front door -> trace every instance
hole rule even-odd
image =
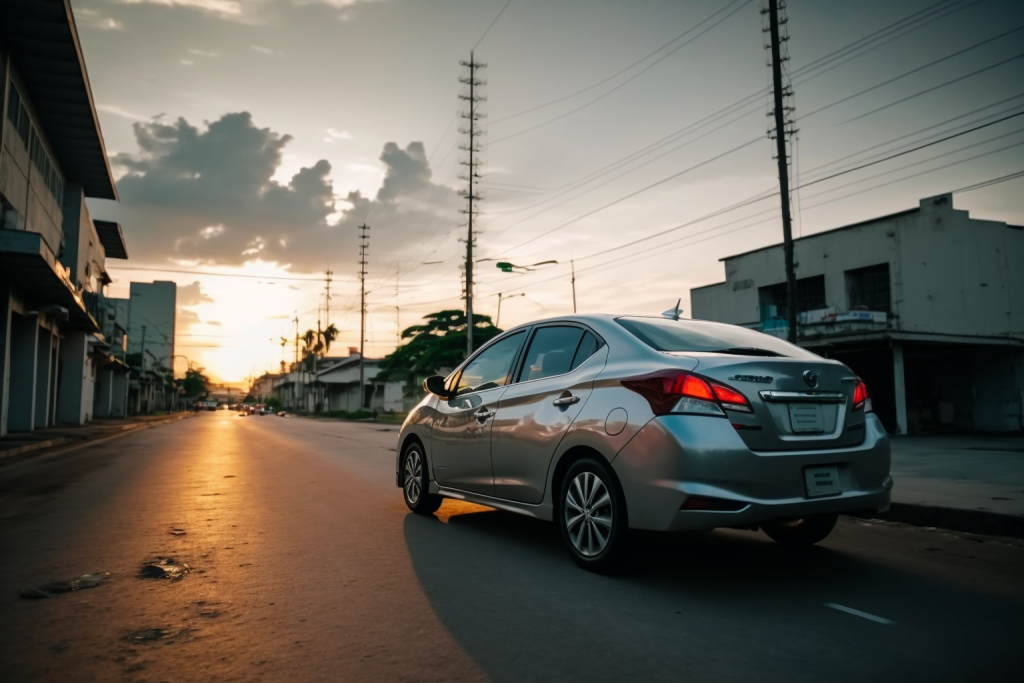
[[[499,340],[485,349],[469,362],[459,375],[453,399],[439,400],[431,434],[434,478],[441,486],[494,496],[494,479],[491,459],[490,438],[494,412],[499,400],[506,390],[514,362],[525,337],[525,332],[517,332]]]
[[[595,379],[605,364],[608,349],[594,334],[580,327],[564,325],[537,327],[527,351],[517,382],[509,386],[501,397],[491,434],[491,449],[494,471],[495,495],[500,498],[534,504],[540,503],[543,499],[549,465],[559,444],[590,395]]]

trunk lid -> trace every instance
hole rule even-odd
[[[684,355],[697,360],[696,373],[731,387],[745,396],[753,408],[753,413],[727,411],[728,417],[747,446],[754,451],[837,449],[859,445],[865,437],[865,410],[853,410],[853,399],[857,381],[856,375],[842,363],[830,360],[777,357],[760,357],[713,353],[670,354]]]

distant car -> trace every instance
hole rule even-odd
[[[829,536],[840,512],[869,516],[889,508],[892,485],[889,444],[884,428],[872,409],[865,384],[845,364],[821,357],[778,338],[738,326],[702,321],[631,316],[589,315],[546,320],[518,326],[493,339],[446,378],[430,376],[424,384],[429,394],[409,413],[400,433],[395,479],[413,513],[432,514],[448,496],[556,522],[571,558],[584,569],[607,570],[621,557],[626,528],[657,530],[763,529],[772,539],[787,545],[812,545]]]

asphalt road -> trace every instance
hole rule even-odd
[[[578,570],[563,551],[553,525],[448,500],[433,519],[408,514],[394,483],[393,460],[398,427],[271,417],[241,417],[222,411],[75,450],[0,468],[0,678],[6,681],[597,681],[952,681],[1016,679],[1024,666],[1024,547],[1010,542],[889,525],[844,521],[821,547],[793,553],[758,533],[734,531],[672,536],[638,535],[632,539],[633,567],[614,579]],[[93,572],[110,572],[104,584],[42,600],[21,599],[19,591]],[[180,580],[139,578],[143,565],[161,558],[193,566]]]

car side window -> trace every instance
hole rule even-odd
[[[599,339],[588,330],[584,334],[576,350],[574,359],[572,360],[571,370],[575,370],[580,365],[595,353],[602,345]]]
[[[520,381],[529,381],[567,373],[571,371],[573,356],[584,332],[581,328],[566,326],[540,327],[532,338],[520,376]]]
[[[525,336],[524,332],[517,332],[497,342],[485,350],[470,362],[463,370],[459,378],[456,395],[461,395],[477,391],[503,386],[507,383],[513,362]]]

